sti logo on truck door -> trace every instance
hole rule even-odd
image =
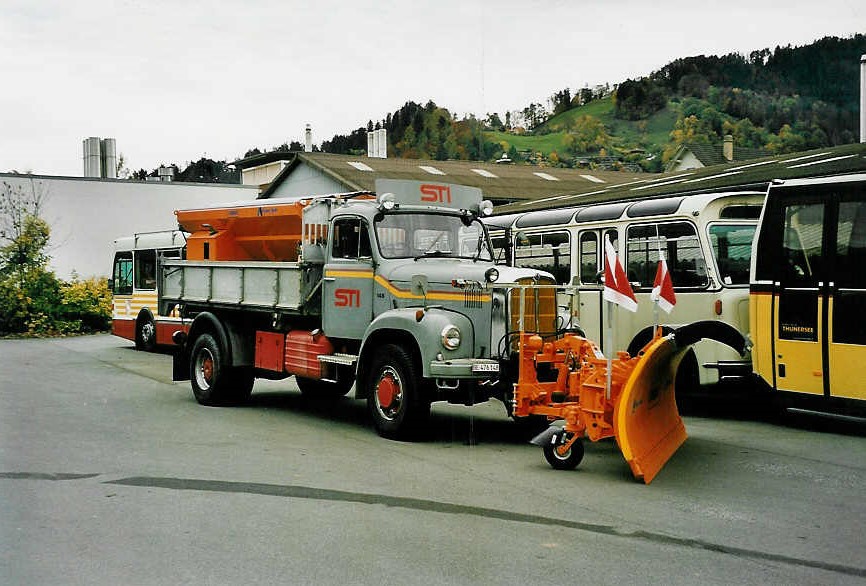
[[[433,203],[450,203],[452,202],[450,186],[445,185],[425,184],[420,185],[421,201]]]
[[[335,300],[334,305],[337,307],[360,307],[360,290],[356,289],[339,288],[335,290]]]

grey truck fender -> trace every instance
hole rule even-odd
[[[424,377],[430,377],[430,364],[441,353],[444,359],[470,358],[473,354],[475,343],[474,327],[469,319],[463,314],[438,307],[429,307],[425,310],[421,308],[405,308],[389,310],[376,317],[366,329],[359,356],[356,378],[361,381],[366,379],[366,367],[370,362],[377,348],[386,343],[397,343],[410,352],[417,361]],[[458,328],[461,334],[461,343],[456,350],[447,350],[442,343],[442,331],[452,325]],[[364,385],[358,385],[359,390]]]

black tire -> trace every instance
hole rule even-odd
[[[228,399],[231,403],[238,404],[244,404],[248,402],[255,382],[254,369],[240,367],[232,369],[228,395]]]
[[[149,314],[145,313],[137,319],[135,335],[135,349],[150,352],[156,348],[156,334],[155,323],[153,319]]]
[[[354,381],[350,378],[340,380],[336,383],[303,377],[296,376],[296,383],[304,396],[313,399],[335,399],[346,395],[351,389]]]
[[[699,368],[696,356],[693,350],[689,349],[680,361],[675,377],[674,387],[676,404],[678,409],[681,413],[687,413],[693,410],[698,402],[697,400],[701,389]]]
[[[197,401],[203,405],[222,405],[232,399],[230,389],[235,386],[235,373],[231,371],[225,363],[225,353],[215,338],[211,334],[205,333],[196,338],[190,356],[190,379],[193,393]]]
[[[414,439],[421,435],[425,428],[430,415],[430,399],[425,392],[425,385],[409,353],[401,347],[394,344],[385,344],[377,350],[372,362],[367,382],[368,390],[367,404],[376,430],[381,436],[393,439]]]
[[[571,470],[577,467],[584,457],[584,446],[582,440],[578,439],[572,445],[566,452],[561,452],[561,446],[546,444],[543,448],[545,458],[552,468],[559,470]]]

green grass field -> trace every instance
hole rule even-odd
[[[619,120],[614,117],[614,104],[612,98],[604,98],[565,112],[552,118],[535,130],[532,135],[518,135],[505,132],[484,132],[485,140],[502,144],[505,150],[513,146],[519,151],[526,150],[543,153],[547,157],[553,150],[560,154],[567,152],[563,142],[568,129],[576,118],[583,116],[591,116],[599,119],[605,126],[612,139],[612,145],[615,150],[626,151],[636,148],[642,148],[648,150],[662,150],[670,141],[670,133],[673,129],[677,118],[677,111],[669,106],[643,121],[635,121]]]

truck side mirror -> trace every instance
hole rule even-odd
[[[427,276],[422,274],[412,275],[410,288],[413,295],[418,295],[422,296],[426,298],[427,293],[429,286]]]

